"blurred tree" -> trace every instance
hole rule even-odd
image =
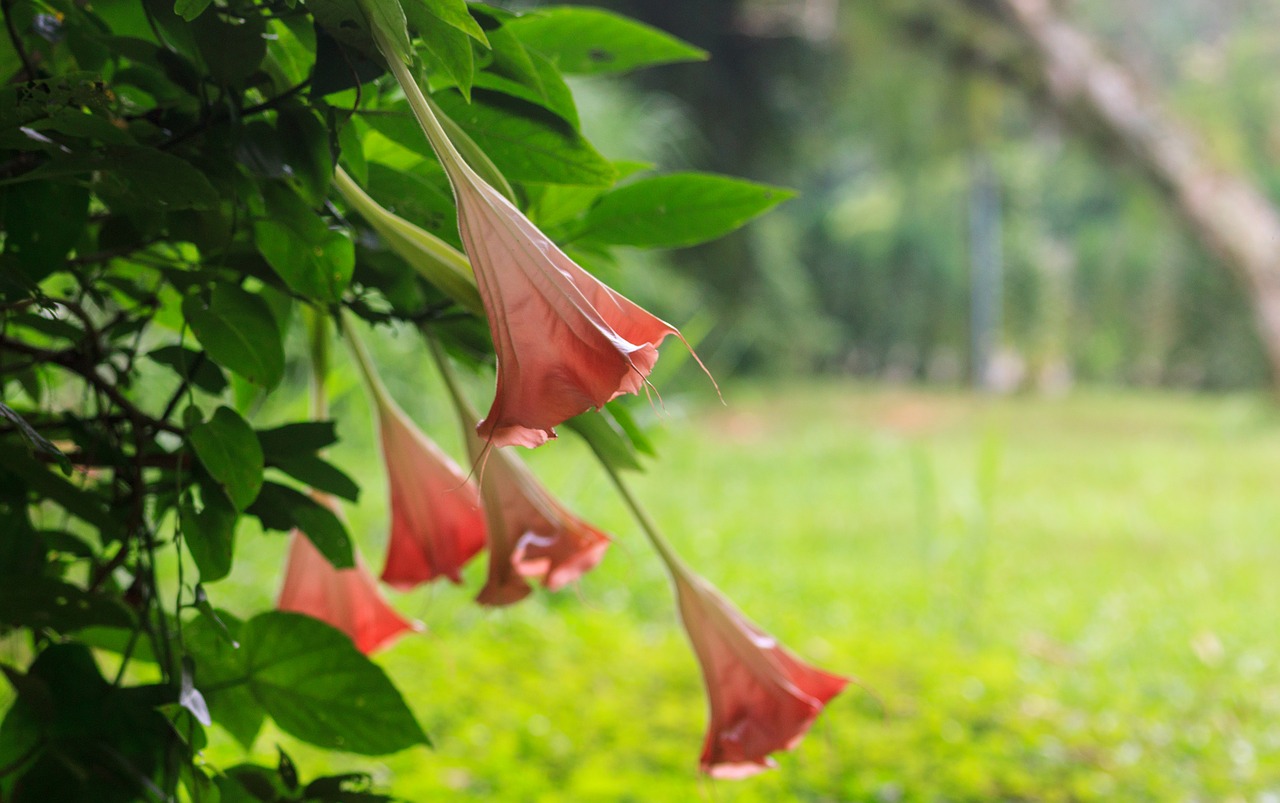
[[[1002,323],[991,348],[1024,354],[1032,372],[1099,380],[1234,386],[1263,382],[1276,356],[1265,353],[1249,318],[1272,319],[1265,272],[1243,268],[1238,239],[1219,224],[1239,224],[1247,216],[1185,209],[1188,192],[1160,176],[1106,119],[1055,99],[1044,56],[1003,0],[912,0],[835,4],[817,0],[704,0],[675,4],[646,0],[607,2],[708,48],[712,67],[698,74],[673,68],[644,77],[645,86],[677,97],[707,134],[702,148],[687,152],[689,161],[795,186],[803,195],[768,222],[732,242],[675,255],[735,321],[722,340],[746,353],[748,366],[783,352],[787,362],[895,376],[953,380],[963,375],[970,325],[968,204],[972,154],[987,152],[1001,197],[1003,272]],[[1154,128],[1172,127],[1190,145],[1201,181],[1257,184],[1250,201],[1234,190],[1212,201],[1253,210],[1248,217],[1266,219],[1265,190],[1280,187],[1280,128],[1266,75],[1278,51],[1265,3],[1131,0],[1120,4],[1077,0],[1070,8],[1080,25],[1125,54],[1123,70],[1089,44],[1096,61],[1123,76]],[[770,260],[769,282],[755,265]],[[779,256],[793,265],[778,272]]]

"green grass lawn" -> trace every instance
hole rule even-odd
[[[1262,399],[1082,392],[1068,399],[985,400],[966,395],[827,384],[731,388],[728,405],[686,408],[673,397],[655,435],[663,458],[633,484],[678,550],[755,620],[808,660],[861,681],[835,700],[797,752],[781,755],[779,770],[741,782],[709,782],[695,773],[706,717],[699,670],[676,622],[669,589],[657,560],[574,435],[529,455],[531,464],[570,506],[617,536],[607,559],[577,587],[496,611],[472,605],[484,566],[473,564],[464,588],[441,585],[394,597],[398,607],[425,622],[427,634],[405,638],[380,656],[437,745],[373,761],[380,780],[405,799],[720,801],[861,800],[1273,800],[1280,792],[1280,416]],[[215,603],[247,613],[271,604],[284,539],[248,535],[234,577],[209,588]],[[378,456],[352,443],[334,454],[366,485],[365,503],[349,511],[355,534],[376,571],[385,539],[385,504]],[[278,740],[310,776],[330,766],[370,766],[368,759],[325,756],[268,731],[256,749],[268,761]],[[456,444],[449,415],[422,402],[413,412],[447,445]],[[211,749],[219,761],[239,760],[238,750],[216,734]],[[355,392],[337,410],[361,423]]]

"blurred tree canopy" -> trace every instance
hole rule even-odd
[[[641,77],[647,87],[675,96],[708,140],[685,149],[690,162],[796,187],[802,195],[766,223],[724,241],[675,255],[708,291],[726,321],[711,340],[746,366],[839,370],[879,376],[957,381],[969,372],[971,203],[978,163],[989,162],[998,188],[1003,260],[1003,321],[997,338],[1018,383],[1056,387],[1072,379],[1212,388],[1258,386],[1268,380],[1268,360],[1258,338],[1257,306],[1230,269],[1231,257],[1188,222],[1169,186],[1109,132],[1055,105],[1033,46],[1011,18],[1009,2],[770,0],[618,0],[606,4],[671,31],[712,52],[709,70],[672,67]],[[1099,44],[1097,56],[1132,73],[1137,94],[1168,113],[1166,120],[1193,139],[1205,166],[1251,185],[1267,210],[1278,188],[1276,98],[1270,89],[1277,51],[1276,10],[1261,2],[1080,2],[1057,6],[1056,14]]]

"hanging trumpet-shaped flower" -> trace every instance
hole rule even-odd
[[[391,530],[386,560],[381,579],[394,587],[407,588],[443,576],[455,583],[461,582],[459,569],[485,547],[486,524],[476,489],[454,462],[420,431],[395,404],[388,399],[378,403],[380,436],[390,484]]]
[[[521,445],[533,448],[556,436],[553,428],[571,417],[625,394],[639,392],[656,361],[658,344],[669,335],[681,336],[677,330],[600,282],[569,258],[504,196],[479,176],[460,155],[405,65],[395,57],[378,27],[374,34],[453,187],[459,218],[459,229],[476,278],[497,357],[496,394],[488,415],[476,427],[481,436],[494,446]]]
[[[480,475],[480,492],[486,518],[490,556],[487,581],[476,599],[482,604],[498,606],[518,602],[530,593],[529,579],[540,580],[548,590],[555,591],[578,578],[599,563],[610,542],[609,537],[571,513],[544,488],[521,461],[507,450],[493,448],[475,432],[475,413],[457,385],[451,369],[435,341],[428,339],[429,344],[445,379],[459,415],[472,459]]]
[[[357,648],[366,654],[375,651],[406,631],[420,630],[421,626],[403,619],[383,598],[374,579],[357,552],[355,567],[348,569],[336,569],[303,533],[295,530],[292,534],[284,581],[277,604],[277,609],[305,614],[325,622],[349,635]],[[336,509],[336,503],[326,497],[319,497],[329,507]]]
[[[484,605],[504,605],[514,603],[531,593],[528,579],[539,579],[548,590],[555,591],[578,578],[599,563],[610,542],[608,536],[576,517],[550,495],[518,458],[502,450],[492,450],[485,464],[481,481],[481,493],[488,525],[490,557],[488,577],[476,600]]]
[[[610,462],[600,462],[661,558],[675,587],[680,616],[700,664],[709,701],[710,720],[700,762],[701,770],[717,778],[740,779],[776,765],[769,754],[795,747],[829,700],[846,687],[849,679],[820,670],[803,662],[741,614],[724,596],[690,569],[678,557]]]
[[[375,402],[380,438],[390,489],[391,529],[386,560],[381,579],[396,588],[408,588],[443,576],[459,584],[461,568],[485,546],[487,528],[476,488],[455,463],[411,421],[390,396],[360,343],[348,329],[349,342]]]
[[[721,778],[742,778],[776,765],[768,754],[795,747],[826,704],[847,685],[848,680],[805,664],[747,619],[712,586],[683,567],[673,573],[681,617],[702,669],[710,706],[710,721],[700,761],[702,771]]]

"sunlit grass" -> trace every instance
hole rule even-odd
[[[1083,392],[1064,400],[992,400],[963,395],[824,384],[730,388],[728,406],[694,406],[672,397],[656,434],[662,458],[634,486],[684,556],[762,625],[806,658],[863,682],[836,699],[797,752],[779,757],[781,769],[745,782],[709,784],[694,772],[706,717],[697,666],[680,633],[660,566],[573,434],[528,456],[538,472],[572,507],[618,537],[607,559],[580,587],[493,612],[472,605],[484,566],[472,566],[464,587],[438,586],[395,597],[398,606],[426,622],[428,634],[405,639],[380,656],[437,744],[375,761],[396,794],[414,800],[466,797],[508,800],[760,800],[1215,799],[1280,791],[1280,663],[1275,634],[1280,605],[1280,416],[1261,399]],[[368,432],[352,431],[335,454],[366,485],[365,498],[349,518],[376,571],[386,533],[381,469]],[[247,535],[235,576],[209,588],[217,603],[249,613],[271,603],[284,539]],[[310,775],[334,760],[270,732],[256,746],[265,761],[280,740]],[[452,420],[417,392],[413,412],[448,445]],[[358,423],[361,401],[352,393],[339,410]],[[214,740],[221,761],[239,759],[229,740]],[[339,759],[340,766],[368,766],[368,759]]]

